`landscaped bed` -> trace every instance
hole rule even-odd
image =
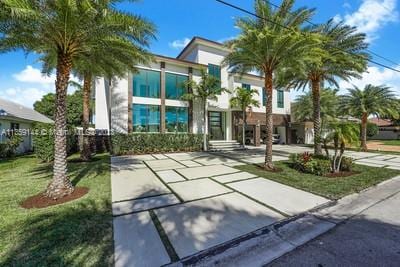
[[[0,183],[2,187],[0,197],[0,266],[108,266],[112,265],[113,246],[112,239],[112,219],[110,198],[110,156],[105,154],[95,156],[95,161],[88,163],[68,163],[69,176],[75,186],[87,188],[89,192],[81,198],[67,203],[40,209],[25,209],[20,206],[24,200],[41,192],[45,189],[52,176],[51,164],[40,163],[34,156],[25,156],[7,160],[0,162]],[[71,162],[79,156],[75,155],[70,158]]]
[[[371,167],[355,164],[352,171],[356,174],[344,177],[333,177],[319,176],[311,174],[299,172],[291,167],[289,162],[275,162],[275,166],[283,170],[280,172],[269,172],[264,170],[257,165],[252,164],[234,167],[240,170],[255,174],[255,175],[272,180],[300,189],[316,194],[332,199],[338,199],[349,194],[357,192],[391,178],[400,175],[400,171],[395,170]]]

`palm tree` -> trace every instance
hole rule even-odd
[[[348,122],[341,122],[335,121],[329,123],[329,134],[325,138],[325,150],[328,158],[330,158],[332,167],[332,172],[336,173],[340,171],[344,152],[347,145],[353,145],[358,143],[359,129],[356,124]],[[328,141],[333,141],[334,147],[334,156],[330,157],[327,146]]]
[[[140,17],[118,11],[115,7],[117,0],[95,0],[77,1],[61,0],[57,1],[45,0],[41,1],[27,0],[1,0],[5,11],[0,13],[0,32],[0,49],[4,51],[19,49],[40,54],[44,59],[51,58],[56,54],[56,82],[55,139],[55,148],[53,170],[53,178],[47,188],[46,193],[48,197],[56,199],[72,193],[74,189],[67,175],[66,130],[66,101],[67,89],[71,71],[77,63],[84,58],[100,44],[112,45],[114,41],[122,41],[128,46],[137,43],[148,45],[153,36],[154,30],[153,25]],[[136,25],[141,27],[131,27]],[[49,64],[44,61],[44,65]]]
[[[203,150],[206,151],[208,147],[207,142],[207,135],[206,131],[208,122],[208,116],[207,112],[208,108],[208,100],[212,100],[216,101],[218,95],[219,95],[226,90],[221,87],[221,83],[219,79],[215,77],[210,75],[203,69],[201,71],[201,79],[199,83],[196,83],[193,79],[186,82],[185,86],[191,90],[191,92],[187,93],[182,96],[182,100],[193,101],[198,101],[202,108],[203,118],[204,123],[203,126]]]
[[[300,32],[300,28],[305,21],[311,18],[314,11],[306,8],[297,9],[291,12],[294,4],[294,0],[284,0],[278,9],[274,9],[267,1],[259,0],[255,0],[255,8],[256,18],[241,18],[236,21],[236,26],[241,30],[241,34],[235,39],[226,44],[231,49],[231,53],[226,56],[224,60],[224,64],[230,67],[234,72],[245,73],[255,70],[265,76],[266,108],[266,143],[265,166],[265,170],[274,170],[272,159],[272,136],[273,132],[272,109],[273,77],[279,70],[285,68],[302,60],[303,56],[313,45],[312,36],[303,36]]]
[[[383,85],[379,86],[374,86],[368,83],[363,90],[355,86],[352,88],[348,89],[348,94],[341,97],[341,111],[345,114],[349,114],[361,120],[361,145],[363,152],[368,150],[366,139],[367,135],[367,128],[368,118],[371,114],[379,117],[384,116],[389,116],[395,118],[399,118],[399,111],[400,107],[396,100],[395,94],[391,91],[389,87]]]
[[[73,82],[71,84],[83,90],[83,111],[82,126],[83,130],[82,139],[82,147],[80,156],[82,161],[90,161],[92,152],[89,140],[89,132],[88,134],[90,111],[90,98],[93,80],[97,77],[104,76],[110,79],[113,77],[122,77],[126,76],[128,72],[137,72],[136,64],[147,64],[151,61],[152,57],[142,46],[147,45],[139,42],[132,44],[123,40],[115,39],[106,39],[102,42],[92,47],[91,51],[77,60],[72,71],[79,78],[84,81],[82,86]],[[57,56],[48,54],[42,61],[46,63],[44,66],[43,72],[50,74],[54,69]],[[142,25],[136,25],[139,29]]]
[[[243,123],[242,130],[242,144],[244,149],[245,147],[245,131],[247,124],[247,116],[246,112],[248,107],[254,106],[255,107],[259,107],[260,104],[258,100],[256,100],[253,98],[256,93],[258,96],[258,91],[254,89],[249,89],[238,87],[235,91],[236,95],[230,99],[230,103],[231,107],[239,107],[242,112]]]
[[[329,121],[331,121],[337,117],[338,111],[339,98],[337,94],[338,90],[339,89],[322,88],[320,92],[321,122],[321,129],[324,129]],[[297,122],[298,121],[312,121],[314,108],[313,107],[313,97],[312,92],[308,92],[305,94],[297,96],[294,103],[292,107],[292,111]]]
[[[366,70],[368,55],[363,51],[369,46],[365,42],[365,34],[357,33],[357,28],[346,25],[342,22],[336,22],[330,19],[327,23],[308,29],[306,33],[315,34],[319,36],[320,40],[310,53],[310,54],[305,60],[306,64],[298,65],[292,64],[290,68],[285,69],[280,75],[280,82],[291,88],[304,89],[310,86],[313,99],[314,144],[314,154],[322,154],[321,143],[321,118],[320,87],[326,82],[338,88],[337,79],[339,79],[347,81],[352,78],[361,78],[360,74]]]

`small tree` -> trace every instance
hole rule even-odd
[[[374,86],[368,83],[363,90],[357,87],[348,89],[348,94],[341,97],[341,111],[345,114],[349,114],[361,120],[361,145],[363,152],[368,150],[366,141],[367,137],[367,128],[368,118],[370,115],[374,115],[378,117],[387,116],[398,118],[399,116],[399,107],[394,94],[389,87],[383,85],[379,86]]]
[[[332,172],[336,173],[340,171],[344,152],[347,144],[348,145],[358,144],[359,128],[356,124],[348,122],[339,122],[331,122],[328,127],[329,131],[328,135],[323,139],[324,147],[326,152],[326,156],[331,160],[331,166]],[[330,156],[327,146],[328,142],[333,142],[334,148],[334,155]]]
[[[258,95],[258,91],[254,89],[249,89],[237,87],[235,91],[236,95],[230,99],[230,103],[231,107],[239,107],[242,112],[243,125],[242,130],[242,144],[244,149],[245,147],[245,131],[247,124],[247,116],[246,112],[247,108],[252,106],[259,107],[260,104],[259,101],[254,99],[253,97],[254,95]]]
[[[217,96],[221,94],[226,89],[221,88],[221,83],[219,79],[215,77],[210,75],[203,69],[201,71],[201,79],[199,84],[192,80],[187,81],[184,85],[192,91],[187,93],[182,96],[182,100],[192,101],[197,100],[201,104],[203,115],[204,122],[203,127],[203,150],[207,152],[207,139],[206,126],[208,122],[208,117],[207,113],[208,107],[208,100],[217,100]]]

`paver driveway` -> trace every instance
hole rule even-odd
[[[112,157],[112,194],[114,222],[115,266],[161,266],[194,254],[274,223],[287,217],[301,213],[328,202],[325,198],[268,180],[255,177],[251,174],[237,170],[233,166],[249,163],[264,162],[263,149],[221,154],[210,154],[201,152]],[[368,153],[346,152],[357,159],[357,163],[392,168],[400,168],[400,157]],[[274,160],[286,160],[285,152],[300,152],[308,148],[285,146],[279,146],[282,152],[274,156]]]

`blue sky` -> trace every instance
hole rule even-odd
[[[169,56],[176,56],[187,42],[194,36],[199,36],[218,41],[223,41],[236,36],[239,32],[234,27],[235,17],[244,16],[241,12],[221,4],[213,0],[142,0],[136,3],[126,3],[120,4],[119,8],[142,16],[152,21],[158,28],[157,40],[152,43],[149,51]],[[334,0],[330,1],[312,0],[298,0],[295,6],[305,6],[317,8],[313,22],[318,23],[323,22],[331,18],[342,19],[348,24],[358,26],[360,30],[367,34],[371,50],[400,64],[400,53],[398,52],[400,22],[398,0]],[[54,75],[50,77],[42,77],[40,71],[40,64],[34,54],[26,55],[22,52],[14,52],[6,54],[0,54],[0,97],[25,105],[30,106],[44,94],[54,91]],[[344,89],[354,84],[358,86],[363,86],[368,83],[379,84],[388,84],[400,95],[400,74],[371,65],[361,80],[354,80],[350,83],[340,82],[340,87]],[[251,10],[253,5],[253,0],[227,0],[229,2]],[[392,63],[376,58],[376,60],[400,70],[400,65]],[[274,4],[279,4],[281,0],[271,0]],[[300,92],[293,92],[293,98]]]

